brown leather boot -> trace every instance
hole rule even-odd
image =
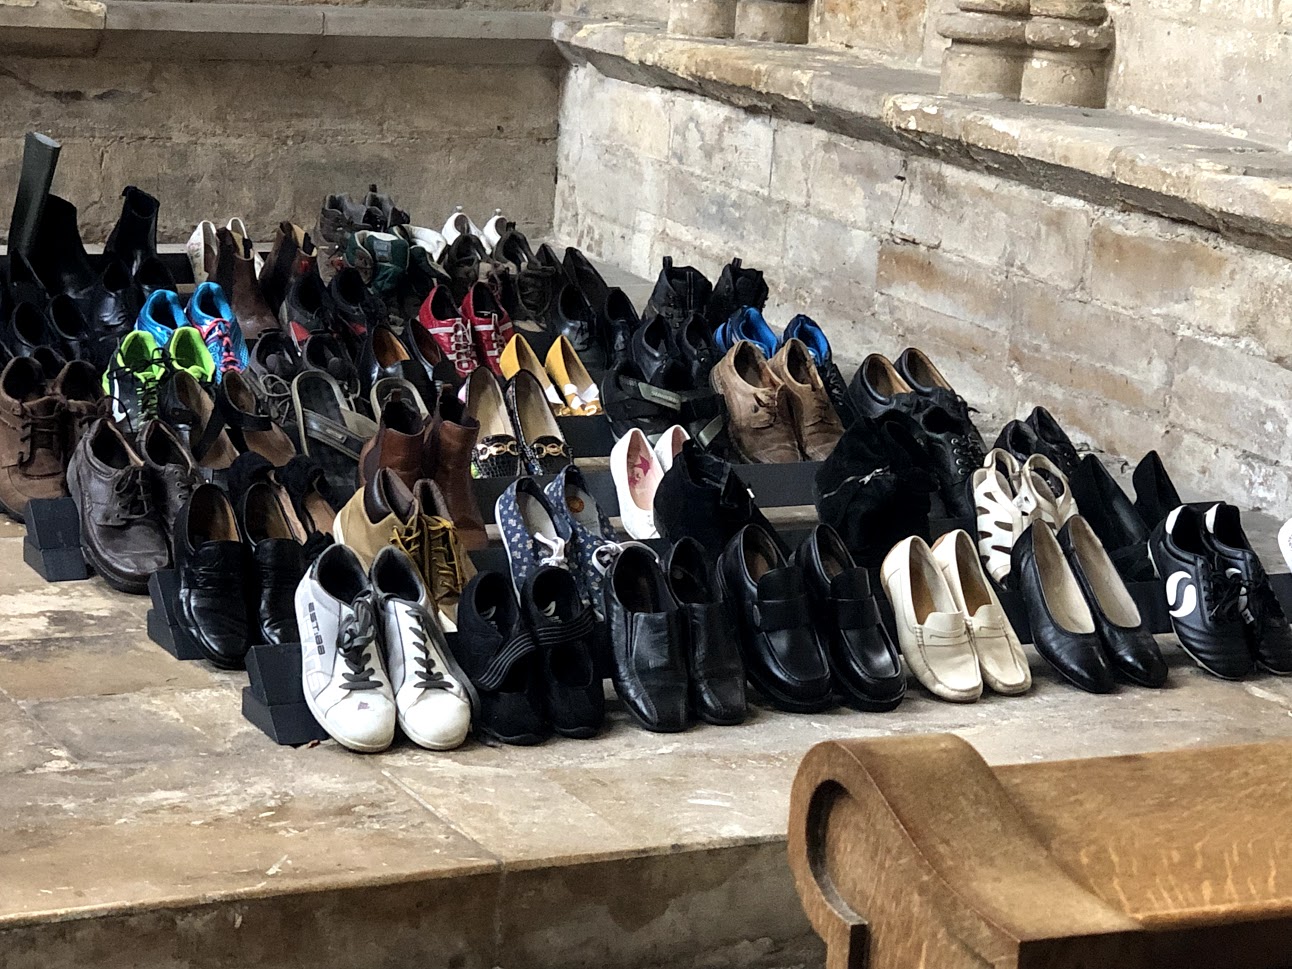
[[[724,397],[729,411],[728,429],[732,442],[745,460],[752,463],[793,463],[801,459],[788,393],[782,383],[772,372],[760,349],[750,341],[738,341],[711,371],[710,378],[713,389]]]
[[[63,400],[48,391],[42,367],[31,358],[19,357],[10,361],[0,376],[0,507],[12,517],[23,519],[29,499],[51,499],[67,495],[66,476],[65,430],[63,426]]]
[[[219,228],[217,232],[217,257],[214,279],[225,291],[246,341],[250,343],[267,330],[278,328],[277,318],[263,296],[255,270],[254,261],[250,254],[242,250],[247,240],[238,240],[228,228]]]
[[[830,455],[843,432],[843,426],[830,401],[828,393],[805,344],[796,338],[785,342],[769,364],[771,371],[784,385],[789,401],[800,448],[807,459],[813,461],[823,461]]]
[[[400,397],[392,397],[385,403],[376,436],[366,443],[360,451],[359,466],[361,486],[373,478],[381,467],[391,468],[410,491],[423,475],[425,461],[424,452],[428,446],[427,436],[432,423],[418,412],[416,408]]]
[[[454,525],[461,545],[468,550],[484,549],[489,543],[471,475],[471,462],[480,428],[478,421],[465,415],[455,398],[446,401],[442,396],[436,415],[427,430],[426,461],[423,466],[424,476],[434,481],[444,498],[444,504]]]

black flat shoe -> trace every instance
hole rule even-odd
[[[686,631],[690,700],[693,712],[704,722],[715,725],[737,725],[747,717],[744,667],[737,640],[730,634],[736,620],[729,603],[718,597],[715,583],[702,546],[693,538],[684,538],[675,544],[668,554],[664,569],[669,591],[678,605],[679,617]]]
[[[721,554],[733,538],[749,525],[759,525],[779,543],[779,537],[757,505],[748,487],[728,462],[706,451],[691,439],[684,443],[672,466],[661,479],[655,494],[656,524],[662,537],[675,543],[689,537],[697,541],[712,560]],[[788,549],[781,545],[782,552],[788,555]]]
[[[539,682],[546,717],[558,735],[578,739],[592,738],[603,728],[605,708],[602,682],[595,672],[596,621],[594,611],[582,601],[574,576],[563,567],[545,566],[533,573],[524,584],[520,598],[525,625],[540,648],[543,674]]]
[[[909,415],[916,415],[926,405],[926,400],[915,391],[898,372],[890,361],[881,354],[873,353],[864,358],[848,387],[859,414],[873,419],[880,418],[894,411]]]
[[[175,565],[179,578],[177,613],[185,632],[209,661],[223,669],[243,668],[249,645],[245,584],[247,570],[246,547],[240,537],[234,510],[225,492],[216,485],[206,484],[196,489],[176,520],[174,536]]]

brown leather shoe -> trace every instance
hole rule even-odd
[[[49,392],[41,366],[30,357],[19,357],[10,361],[0,376],[0,506],[11,516],[22,519],[30,499],[58,498],[67,494],[65,440],[61,399]]]
[[[65,365],[51,386],[51,394],[62,399],[64,408],[64,453],[70,456],[83,435],[98,418],[110,416],[110,401],[105,397],[99,373],[93,365],[83,360],[74,360]]]
[[[471,462],[480,428],[478,421],[466,415],[460,403],[450,395],[443,395],[437,405],[437,413],[428,428],[426,438],[424,476],[433,480],[440,490],[462,546],[468,550],[484,549],[489,543],[471,475]]]
[[[387,545],[416,518],[412,494],[392,468],[379,468],[371,480],[352,497],[336,516],[332,531],[336,542],[346,545],[355,552],[365,569],[369,568],[378,552]]]
[[[729,412],[728,429],[733,443],[744,459],[751,463],[793,463],[801,459],[788,392],[771,370],[760,349],[750,341],[738,341],[711,371],[710,378],[713,389],[724,397]]]
[[[784,385],[790,404],[799,446],[805,457],[812,461],[823,461],[830,455],[843,432],[843,425],[834,409],[812,358],[805,344],[796,338],[785,342],[769,364],[771,371]]]
[[[359,467],[361,484],[371,481],[380,467],[391,468],[410,491],[423,474],[425,460],[426,438],[431,422],[420,414],[416,408],[401,397],[396,396],[389,399],[383,408],[377,434],[362,447],[360,454]]]
[[[267,330],[278,328],[277,317],[263,296],[250,252],[243,250],[251,245],[246,240],[237,238],[228,228],[219,228],[217,232],[217,256],[214,279],[223,289],[248,344]]]

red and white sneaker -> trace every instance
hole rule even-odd
[[[451,361],[459,377],[465,379],[479,364],[470,328],[462,313],[458,311],[448,288],[441,285],[435,287],[421,306],[418,313],[419,322],[432,336],[446,358]]]
[[[462,305],[462,314],[473,335],[478,360],[499,377],[503,377],[500,361],[502,353],[514,334],[514,329],[508,315],[487,283],[477,282],[472,287]]]

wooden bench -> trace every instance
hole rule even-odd
[[[813,927],[827,944],[829,969],[1285,969],[1292,966],[1292,743],[1274,743],[990,768],[968,743],[952,735],[823,743],[808,751],[793,787],[789,837],[790,860],[800,897]]]

